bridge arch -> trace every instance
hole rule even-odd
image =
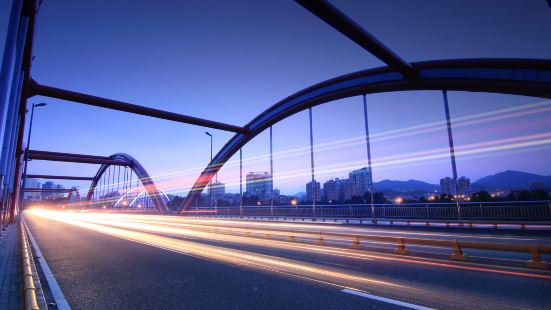
[[[157,210],[162,213],[167,213],[169,210],[165,198],[167,196],[158,189],[149,175],[142,165],[133,157],[125,153],[117,153],[108,157],[112,160],[124,162],[124,166],[129,167],[138,177],[145,190],[149,196]],[[98,183],[105,172],[111,164],[106,163],[101,165],[93,179],[87,194],[87,201],[90,202],[98,185]]]
[[[481,59],[461,59],[428,61],[412,63],[412,67],[419,75],[414,79],[408,79],[401,73],[390,67],[383,67],[356,72],[327,80],[304,89],[282,100],[261,113],[245,126],[247,132],[235,134],[216,155],[199,176],[180,208],[180,213],[190,208],[200,196],[203,190],[222,166],[247,143],[263,131],[278,122],[290,116],[314,106],[348,97],[376,93],[415,90],[447,90],[496,93],[551,98],[551,60],[541,59],[501,59],[483,58]]]
[[[79,190],[75,187],[71,187],[68,193],[67,198],[67,203],[71,203],[74,201],[80,202],[80,195]]]

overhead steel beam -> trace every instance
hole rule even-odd
[[[31,88],[31,96],[38,95],[65,100],[105,108],[147,116],[183,123],[197,125],[215,129],[239,133],[243,133],[247,132],[247,128],[223,123],[175,113],[133,104],[124,102],[90,95],[39,84],[32,79]]]
[[[364,29],[327,1],[313,0],[296,0],[296,2],[331,26],[382,61],[395,70],[399,72],[407,79],[415,79],[418,74],[416,70],[411,65],[396,54],[389,48],[371,34]]]
[[[29,150],[29,155],[51,155],[60,156],[73,157],[92,158],[94,159],[107,160],[112,158],[106,156],[102,156],[83,154],[70,153],[58,152],[51,151],[33,150]]]
[[[88,177],[70,176],[50,175],[27,174],[26,177],[30,179],[47,179],[52,180],[56,179],[63,180],[74,180],[91,181],[95,178],[93,177]]]
[[[74,191],[74,189],[53,189],[35,188],[27,188],[23,191],[26,192],[41,192],[60,193],[68,193]]]
[[[61,155],[57,155],[36,153],[29,152],[29,160],[40,160],[53,161],[64,162],[81,163],[94,164],[109,165],[128,166],[129,162],[121,160],[112,159],[108,157],[104,158],[98,158],[95,156],[86,157],[86,155],[74,156],[70,156],[74,154]]]

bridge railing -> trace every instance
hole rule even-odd
[[[234,216],[265,216],[288,217],[313,217],[336,218],[359,218],[392,219],[441,220],[458,220],[458,211],[456,203],[410,203],[408,204],[375,204],[372,211],[371,204],[330,204],[316,205],[314,209],[313,205],[279,206],[236,206],[211,208],[199,207],[190,209],[190,214],[198,210],[202,214],[210,214]],[[459,209],[462,220],[471,220],[482,221],[491,220],[516,221],[520,220],[527,221],[551,221],[551,201],[545,201],[484,202],[465,202],[460,204]]]

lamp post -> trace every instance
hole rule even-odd
[[[212,164],[213,154],[213,137],[211,133],[207,132],[204,133],[210,137],[210,161],[209,165],[211,169],[212,169],[212,166],[210,166]],[[209,188],[209,207],[212,207],[212,181],[210,181]]]
[[[32,129],[34,114],[34,110],[36,107],[40,107],[48,105],[45,103],[33,103],[32,105],[28,136],[24,157],[24,168],[21,187],[20,200],[22,203],[26,186],[26,179],[28,163],[29,151],[30,143],[31,139]]]

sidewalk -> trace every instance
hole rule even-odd
[[[18,224],[10,224],[6,231],[2,231],[0,237],[0,309],[12,309],[17,310],[22,308],[22,300],[21,291],[22,286],[21,279],[21,263],[19,257],[20,241]]]

